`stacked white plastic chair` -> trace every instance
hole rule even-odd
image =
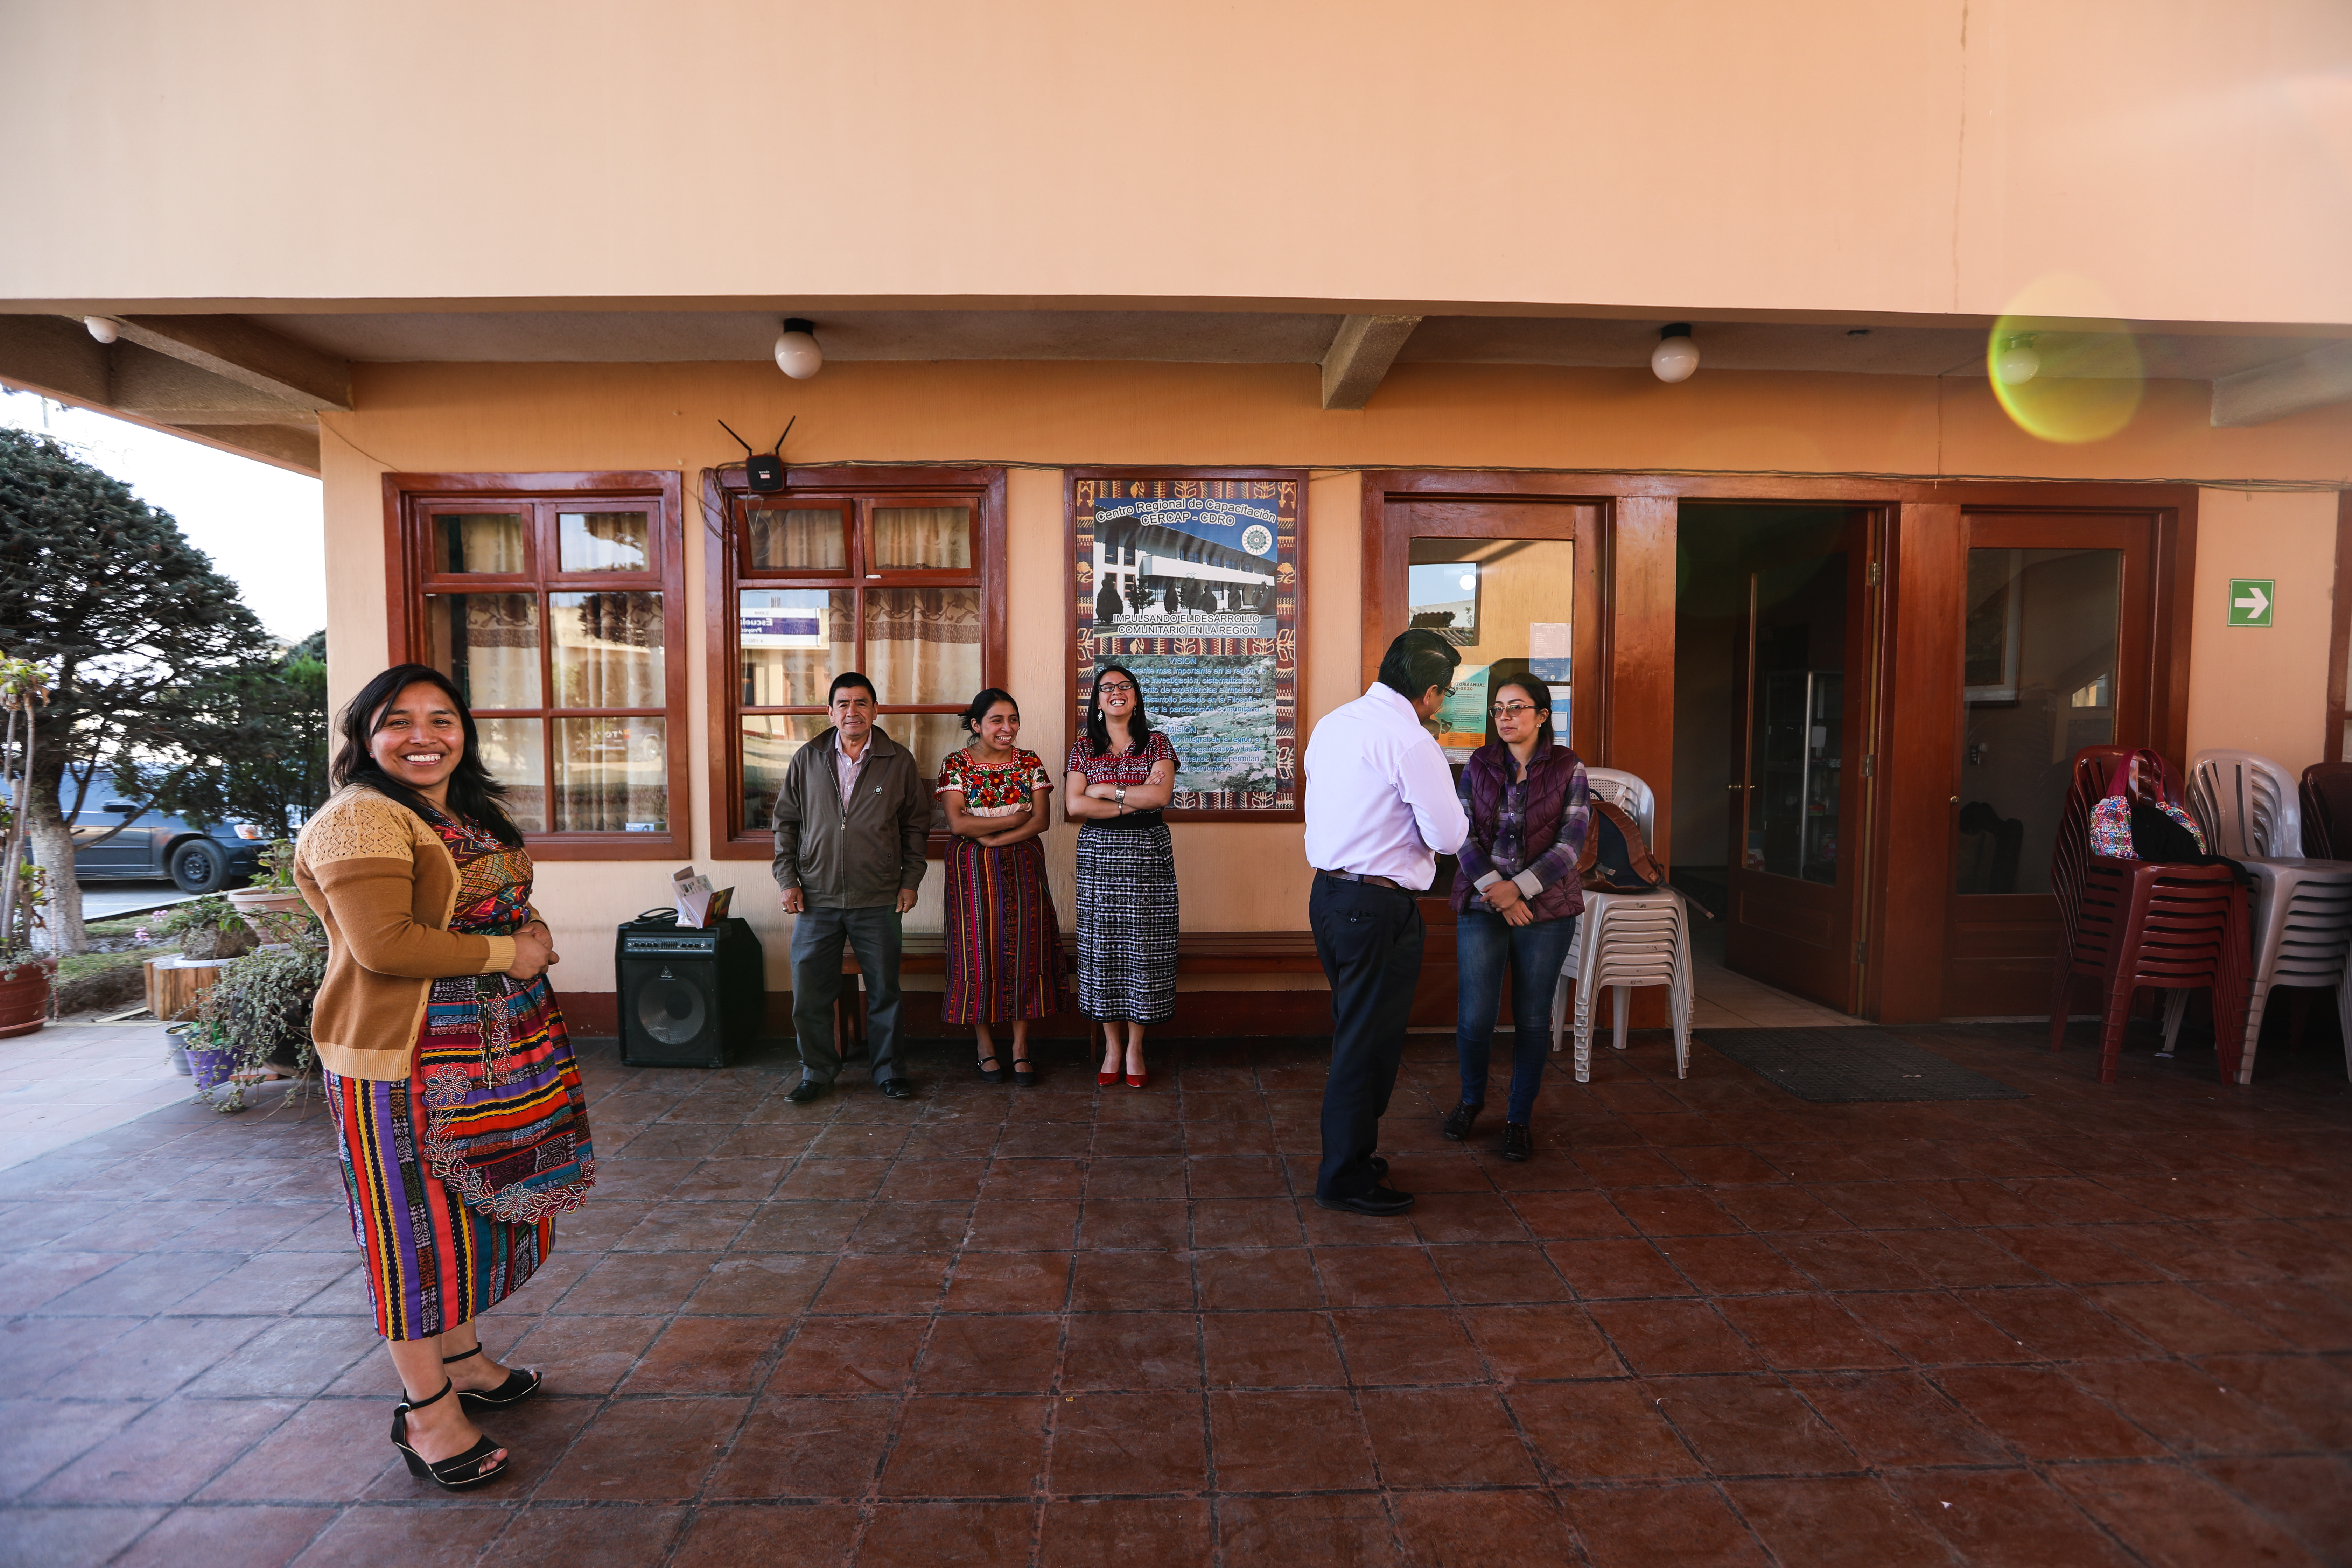
[[[2192,762],[2187,790],[2189,807],[2205,832],[2210,851],[2244,863],[2254,879],[2252,982],[2239,1082],[2251,1083],[2255,1052],[2270,992],[2275,985],[2335,987],[2347,1045],[2347,1072],[2352,1072],[2352,861],[2311,859],[2301,857],[2301,813],[2295,784],[2284,768],[2266,758],[2236,750],[2200,752]],[[2165,1050],[2171,1051],[2189,993],[2168,993],[2165,1011]]]
[[[1586,892],[1583,913],[1555,989],[1552,1009],[1552,1051],[1559,1051],[1567,1020],[1569,986],[1574,982],[1574,1061],[1576,1081],[1588,1082],[1596,997],[1603,987],[1613,993],[1613,1048],[1625,1049],[1629,991],[1635,985],[1668,986],[1679,1077],[1687,1077],[1693,983],[1689,912],[1682,894],[1669,887],[1639,893]],[[1637,823],[1646,842],[1654,837],[1654,795],[1640,777],[1618,769],[1587,768],[1589,795],[1617,805]]]

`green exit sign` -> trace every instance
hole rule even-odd
[[[2270,627],[2273,624],[2275,592],[2275,579],[2231,579],[2229,584],[2228,625],[2232,626]]]

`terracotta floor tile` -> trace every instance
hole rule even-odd
[[[1711,1484],[1675,1485],[1563,1490],[1561,1503],[1594,1568],[1654,1568],[1656,1564],[1723,1565],[1764,1564],[1768,1560],[1753,1534]]]
[[[1181,1200],[1088,1200],[1081,1221],[1079,1245],[1082,1249],[1164,1251],[1183,1250],[1190,1243],[1190,1205]]]
[[[857,1398],[817,1398],[768,1394],[757,1400],[703,1490],[706,1500],[793,1498],[860,1498],[868,1494],[879,1476],[884,1451],[900,1401],[894,1395]]]
[[[1186,1161],[1190,1195],[1195,1200],[1220,1198],[1292,1197],[1284,1168],[1278,1159],[1263,1155],[1236,1156],[1195,1156]]]
[[[1800,1186],[1757,1186],[1721,1187],[1709,1193],[1727,1212],[1750,1230],[1765,1234],[1839,1231],[1851,1228],[1846,1220]]]
[[[940,1310],[950,1313],[1060,1311],[1068,1301],[1072,1261],[1067,1254],[980,1252],[967,1248],[956,1258]]]
[[[53,1394],[81,1399],[161,1399],[181,1389],[262,1331],[266,1320],[257,1317],[186,1318],[173,1316],[145,1321],[139,1332],[116,1343],[125,1326],[112,1320],[19,1320],[37,1326],[45,1339],[57,1331],[69,1343],[79,1342],[68,1325],[91,1321],[106,1342],[104,1347],[58,1371]]]
[[[86,1362],[93,1370],[106,1360],[105,1352],[128,1333],[152,1320],[129,1317],[120,1318],[38,1319],[18,1318],[0,1321],[0,1400],[18,1398],[34,1393],[56,1376]]]
[[[7,1513],[5,1548],[12,1563],[30,1568],[47,1568],[54,1564],[105,1563],[166,1514],[163,1508],[92,1507],[14,1508]]]
[[[1717,1310],[1762,1356],[1766,1364],[1780,1370],[1891,1367],[1902,1363],[1902,1358],[1865,1328],[1833,1298],[1818,1292],[1801,1295],[1772,1295],[1721,1299],[1715,1302]]]
[[[973,1205],[963,1245],[967,1250],[1067,1252],[1075,1244],[1081,1205],[1071,1199],[1015,1200],[989,1198]]]
[[[1937,1383],[1960,1407],[2030,1460],[2162,1457],[2163,1447],[2116,1415],[2109,1406],[2074,1385],[2060,1370],[2050,1368],[1959,1367],[1943,1369],[1935,1374]]]
[[[1188,1257],[1181,1252],[1079,1252],[1074,1258],[1070,1304],[1074,1312],[1130,1310],[1192,1310],[1195,1302],[1193,1272]]]
[[[2152,1353],[2157,1347],[2068,1289],[2023,1289],[1958,1291],[1958,1299],[2022,1344],[2035,1358],[2057,1361],[2135,1358]]]
[[[789,1318],[681,1318],[669,1324],[646,1351],[617,1392],[623,1395],[750,1394],[760,1386],[793,1326]]]
[[[1035,1541],[1035,1505],[1026,1501],[883,1503],[874,1509],[856,1558],[860,1568],[995,1568],[1029,1560]]]
[[[18,1399],[0,1404],[0,1422],[5,1422],[11,1438],[0,1447],[0,1497],[14,1498],[148,1412],[151,1407],[143,1402],[124,1400],[94,1402]]]
[[[671,1568],[738,1568],[755,1562],[764,1568],[845,1568],[858,1523],[858,1510],[853,1506],[713,1506],[708,1503],[699,1508],[670,1561]]]
[[[301,1405],[283,1423],[241,1454],[197,1495],[202,1502],[310,1502],[340,1504],[362,1495],[403,1460],[384,1439],[388,1401],[320,1400]]]
[[[918,1396],[908,1399],[900,1411],[897,1434],[880,1481],[880,1495],[902,1497],[1027,1497],[1043,1480],[1045,1463],[1049,1404],[1040,1397]]]
[[[1457,1314],[1496,1378],[1502,1382],[1622,1376],[1626,1370],[1621,1358],[1582,1308],[1572,1304],[1464,1309]]]
[[[924,1314],[939,1309],[950,1261],[933,1253],[888,1253],[876,1256],[849,1256],[838,1259],[807,1310],[821,1315]]]
[[[499,1562],[519,1568],[637,1568],[640,1564],[663,1562],[688,1517],[685,1510],[646,1506],[615,1509],[540,1504],[525,1508],[499,1537],[492,1552]]]
[[[1296,1248],[1303,1246],[1304,1237],[1295,1201],[1286,1196],[1199,1199],[1192,1202],[1192,1246],[1201,1248]]]
[[[2339,1457],[2221,1458],[2208,1461],[2201,1468],[2218,1482],[2294,1534],[2306,1550],[2322,1562],[2342,1562],[2352,1557],[2352,1468]]]
[[[1543,1480],[1499,1395],[1488,1387],[1362,1390],[1357,1403],[1380,1467],[1381,1484],[1388,1488],[1467,1486],[1538,1486]]]
[[[2131,1326],[2158,1346],[2176,1354],[2198,1356],[2287,1349],[2274,1332],[2184,1283],[2167,1282],[2089,1287],[2082,1294],[2109,1315]]]
[[[1576,1148],[1571,1156],[1575,1164],[1598,1186],[1613,1192],[1634,1188],[1686,1186],[1691,1179],[1658,1150],[1631,1147],[1612,1148],[1590,1146],[1588,1142]]]
[[[1208,1489],[1205,1412],[1201,1394],[1171,1392],[1139,1394],[1079,1394],[1054,1405],[1048,1485],[1055,1494],[1196,1492]]]
[[[2083,1226],[2041,1226],[1989,1229],[1976,1234],[1995,1241],[2039,1272],[2059,1282],[2080,1285],[2155,1281],[2167,1278],[2163,1270],[2103,1238],[2096,1227]]]
[[[123,1568],[180,1568],[197,1563],[207,1568],[281,1568],[302,1553],[311,1541],[336,1515],[336,1509],[316,1507],[232,1508],[184,1507],[172,1512],[114,1562]]]
[[[1507,1198],[1497,1192],[1430,1192],[1420,1194],[1409,1218],[1423,1243],[1444,1244],[1525,1242],[1532,1237]]]
[[[1036,1561],[1041,1568],[1098,1568],[1113,1563],[1127,1568],[1193,1568],[1213,1559],[1211,1510],[1208,1501],[1165,1499],[1107,1499],[1055,1503],[1045,1510]]]
[[[369,1568],[394,1560],[421,1568],[472,1568],[486,1542],[474,1533],[450,1530],[451,1510],[442,1503],[348,1510],[324,1529],[295,1563],[298,1568]]]
[[[2242,1392],[2231,1392],[2210,1370],[2183,1360],[2135,1362],[2083,1362],[2067,1369],[2076,1384],[2103,1399],[2129,1420],[2181,1455],[2221,1455],[2286,1451],[2300,1446],[2297,1435]]]
[[[2211,1374],[2216,1385],[2251,1397],[2279,1420],[2303,1435],[2308,1445],[2337,1450],[2352,1449],[2352,1373],[2332,1358],[2295,1354],[2259,1356],[2208,1356],[2196,1363]]]
[[[1213,1388],[1332,1386],[1347,1383],[1328,1315],[1319,1311],[1219,1312],[1204,1314],[1201,1320],[1206,1385]]]
[[[2158,1568],[2180,1568],[2221,1563],[2262,1563],[2285,1568],[2317,1568],[2325,1560],[2308,1553],[2287,1530],[2269,1521],[2196,1469],[2184,1466],[2076,1466],[2055,1467],[2051,1478],[2127,1547]]]
[[[1875,1239],[1930,1283],[1948,1288],[1995,1287],[2044,1287],[2052,1283],[2048,1277],[1980,1232],[1953,1228],[1927,1230],[1891,1230],[1873,1232]]]
[[[1753,1236],[1692,1235],[1663,1237],[1655,1243],[1670,1262],[1704,1294],[1719,1297],[1813,1290],[1813,1283],[1790,1265],[1769,1242]]]
[[[1419,1247],[1317,1247],[1311,1251],[1327,1301],[1333,1306],[1444,1305],[1450,1299],[1426,1251]]]
[[[1560,1507],[1548,1492],[1532,1490],[1451,1492],[1403,1492],[1391,1495],[1398,1534],[1412,1564],[1428,1568],[1552,1568],[1576,1560],[1576,1552]]]
[[[1928,1539],[1913,1511],[1879,1479],[1854,1478],[1732,1481],[1724,1488],[1762,1542],[1784,1563],[1807,1564],[1809,1568],[1895,1568],[1899,1565],[1931,1564],[1942,1568],[1952,1560],[1941,1543]]]
[[[1546,1247],[1545,1252],[1578,1297],[1589,1300],[1619,1298],[1686,1296],[1696,1293],[1694,1287],[1683,1278],[1654,1243],[1639,1239],[1559,1242]]]
[[[1102,1390],[1196,1389],[1202,1385],[1199,1319],[1191,1313],[1129,1312],[1100,1313],[1073,1312],[1066,1317],[1062,1380],[1065,1391]]]
[[[661,1205],[613,1245],[613,1250],[623,1252],[718,1252],[725,1250],[743,1230],[758,1205],[752,1203],[713,1200],[689,1204],[674,1202]]]
[[[1776,1376],[1698,1377],[1653,1381],[1645,1386],[1652,1401],[1679,1430],[1709,1469],[1718,1476],[1830,1474],[1862,1469],[1852,1450],[1808,1408],[1802,1396]]]
[[[1856,1292],[1833,1298],[1869,1330],[1913,1363],[1928,1365],[2023,1362],[2033,1358],[2013,1337],[2001,1331],[1949,1293],[1940,1291]]]
[[[1045,1394],[1053,1387],[1060,1358],[1064,1321],[1058,1315],[992,1316],[943,1316],[935,1325],[916,1372],[916,1392],[927,1394],[993,1392]]]
[[[529,1366],[541,1372],[550,1392],[602,1396],[618,1385],[662,1328],[662,1319],[648,1317],[545,1317],[537,1320],[504,1356],[509,1363]],[[388,1359],[380,1351],[358,1363],[368,1373],[367,1386],[384,1389],[397,1381],[390,1373]]]
[[[1410,1309],[1342,1310],[1330,1314],[1345,1359],[1348,1381],[1360,1387],[1387,1384],[1426,1384],[1486,1381],[1486,1373],[1484,1360],[1450,1311]],[[1508,1312],[1525,1309],[1487,1309]]]
[[[1429,1247],[1427,1255],[1456,1303],[1466,1306],[1503,1303],[1535,1303],[1569,1300],[1572,1294],[1541,1248],[1532,1245],[1486,1244]]]
[[[1294,1498],[1220,1498],[1215,1506],[1223,1563],[1229,1568],[1298,1568],[1302,1564],[1348,1564],[1349,1568],[1404,1568],[1406,1560],[1396,1542],[1394,1527],[1378,1496],[1327,1496]]]
[[[1998,1464],[2010,1457],[2006,1446],[1921,1374],[1903,1370],[1794,1375],[1788,1380],[1864,1463],[1883,1469],[1937,1465]]]
[[[1654,1237],[1724,1236],[1740,1233],[1745,1227],[1708,1194],[1693,1188],[1663,1187],[1633,1192],[1619,1191],[1612,1194],[1618,1206],[1641,1233]]]
[[[1926,1281],[1922,1273],[1867,1232],[1858,1231],[1775,1237],[1779,1250],[1824,1289],[1836,1291],[1894,1290],[1917,1288]]]
[[[762,1205],[732,1244],[733,1252],[835,1253],[841,1250],[870,1205],[861,1201],[815,1200],[772,1200]]]
[[[41,1503],[174,1503],[192,1496],[248,1446],[287,1419],[298,1405],[284,1399],[210,1399],[182,1396],[158,1403],[53,1474],[28,1496]]]
[[[2304,1351],[2337,1352],[2352,1350],[2352,1305],[2332,1292],[2302,1281],[2279,1279],[2240,1283],[2213,1282],[2199,1286],[2200,1293],[2275,1333],[2291,1347]]]
[[[1508,1391],[1506,1400],[1557,1484],[1569,1485],[1601,1479],[1687,1477],[1704,1473],[1704,1468],[1640,1383],[1621,1381],[1519,1384]]]
[[[1209,1394],[1211,1451],[1217,1488],[1223,1491],[1266,1492],[1360,1489],[1377,1486],[1373,1458],[1351,1396],[1344,1392],[1319,1390],[1249,1390]]]
[[[788,1394],[865,1394],[898,1392],[908,1382],[930,1319],[889,1317],[861,1319],[805,1319],[777,1362],[767,1386],[772,1391]]]
[[[1945,1471],[1885,1477],[1886,1486],[1948,1543],[1958,1561],[1989,1568],[2126,1568],[2133,1561],[2070,1499],[2034,1473],[2022,1470]]]
[[[54,1278],[65,1280],[82,1274],[81,1281],[26,1308],[46,1315],[143,1316],[163,1312],[245,1261],[242,1254],[176,1253],[157,1251],[114,1259],[100,1272],[74,1254]],[[27,1282],[29,1295],[45,1294],[50,1278],[47,1256],[36,1252],[26,1265],[39,1283]]]
[[[1650,1375],[1742,1371],[1762,1368],[1762,1358],[1708,1303],[1674,1300],[1593,1301],[1586,1310],[1635,1373]]]
[[[808,1306],[835,1264],[832,1258],[778,1253],[735,1253],[718,1258],[679,1310],[686,1314],[776,1316],[796,1313]]]
[[[678,1253],[613,1254],[608,1254],[548,1310],[562,1314],[637,1315],[674,1313],[705,1280],[719,1259],[717,1254]]]
[[[620,1501],[656,1503],[690,1501],[698,1492],[751,1404],[742,1398],[664,1398],[614,1402],[594,1415],[534,1493],[539,1500]]]
[[[1559,1240],[1629,1237],[1636,1234],[1634,1227],[1605,1194],[1587,1190],[1547,1190],[1513,1193],[1509,1202],[1529,1234],[1540,1240]]]
[[[1324,1305],[1323,1289],[1309,1250],[1299,1246],[1272,1249],[1222,1249],[1197,1251],[1192,1258],[1195,1286],[1201,1307],[1208,1310],[1252,1308],[1273,1309],[1310,1309]]]
[[[974,1205],[968,1201],[960,1203],[931,1203],[919,1204],[883,1202],[873,1205],[847,1240],[847,1250],[860,1253],[950,1254],[965,1244]]]

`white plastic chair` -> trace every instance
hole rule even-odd
[[[1595,998],[1604,986],[1613,993],[1613,1048],[1625,1049],[1629,990],[1635,985],[1667,985],[1675,1038],[1678,1077],[1687,1077],[1694,968],[1690,952],[1688,908],[1679,891],[1665,888],[1642,893],[1587,892],[1584,910],[1555,988],[1552,1010],[1552,1051],[1559,1051],[1568,1021],[1567,994],[1571,981],[1575,984],[1575,1074],[1578,1082],[1588,1082]],[[1589,794],[1616,805],[1634,820],[1647,842],[1654,834],[1654,794],[1643,779],[1620,769],[1587,768]]]
[[[2347,1073],[2352,1073],[2352,862],[2308,859],[2301,857],[2301,816],[2295,783],[2284,768],[2267,758],[2236,750],[2202,751],[2193,759],[2187,785],[2188,806],[2206,834],[2210,851],[2243,862],[2254,879],[2251,983],[2245,1038],[2238,1081],[2250,1084],[2259,1034],[2270,993],[2278,984],[2335,988],[2347,1043]],[[2166,996],[2164,1051],[2170,1054],[2188,998],[2185,991]]]

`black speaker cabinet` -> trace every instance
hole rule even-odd
[[[756,1040],[764,1010],[764,969],[761,945],[746,920],[731,917],[711,930],[680,929],[667,912],[622,924],[617,931],[616,958],[622,1060],[631,1066],[724,1068],[730,1053],[746,1051]]]

